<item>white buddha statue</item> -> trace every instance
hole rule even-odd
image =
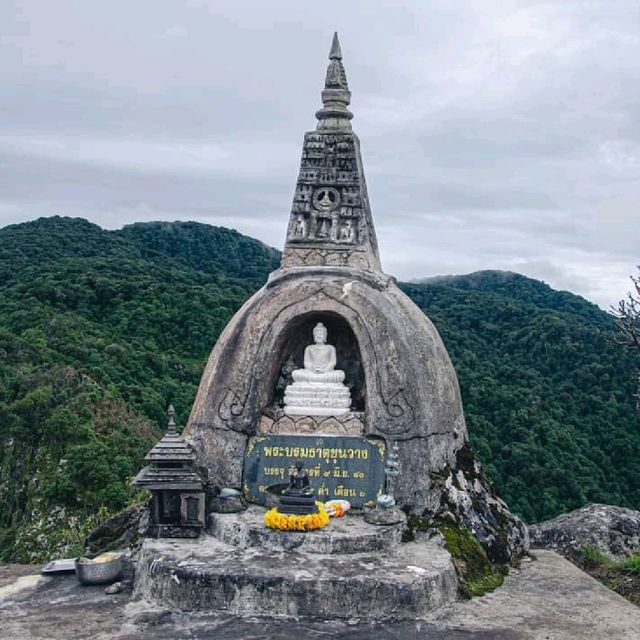
[[[294,382],[286,387],[284,399],[285,404],[284,411],[286,415],[339,415],[349,411],[351,401],[349,389],[343,384],[345,375],[343,371],[334,369],[337,361],[335,346],[326,344],[327,336],[327,328],[320,322],[313,329],[314,343],[306,347],[304,353],[304,368],[292,371],[292,375]]]

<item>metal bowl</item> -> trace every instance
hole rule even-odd
[[[86,585],[96,585],[112,583],[120,577],[123,567],[122,556],[117,554],[109,554],[111,558],[104,561],[98,562],[84,558],[77,558],[75,561],[75,569],[77,577],[81,584]]]

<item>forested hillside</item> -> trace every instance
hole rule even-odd
[[[83,220],[55,217],[0,229],[0,505],[0,558],[26,560],[46,556],[62,539],[78,543],[100,516],[119,510],[136,496],[127,483],[141,465],[142,458],[162,430],[169,401],[175,403],[181,423],[186,420],[208,351],[233,313],[279,263],[279,252],[230,230],[191,223],[134,225],[112,233]]]
[[[640,422],[634,399],[638,355],[609,342],[614,329],[611,316],[585,300],[568,292],[557,292],[541,282],[513,273],[487,271],[454,278],[443,278],[417,285],[403,285],[404,290],[429,316],[440,331],[458,373],[471,442],[498,489],[513,510],[530,522],[543,520],[591,501],[640,508]]]
[[[0,229],[0,552],[0,559],[29,561],[63,550],[70,553],[98,518],[116,511],[137,498],[128,482],[164,425],[166,404],[175,403],[181,424],[185,422],[208,351],[232,314],[279,263],[279,252],[231,230],[193,223],[150,223],[130,225],[119,231],[106,231],[84,220],[55,217]],[[613,328],[610,316],[581,298],[515,274],[481,273],[403,286],[406,292],[428,313],[441,332],[459,374],[472,443],[503,496],[527,520],[538,520],[593,500],[640,508],[640,434],[634,404],[633,356],[606,340]]]

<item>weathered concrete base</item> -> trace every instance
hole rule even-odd
[[[401,542],[402,524],[383,527],[375,526],[367,523],[360,517],[348,516],[332,520],[326,528],[307,532],[286,532],[267,529],[263,522],[265,509],[252,505],[246,512],[235,514],[210,513],[208,520],[208,530],[215,537],[226,544],[242,549],[253,547],[276,551],[293,551],[316,554],[344,554],[365,553],[389,549]]]
[[[403,511],[398,506],[394,506],[389,508],[372,508],[364,510],[364,519],[366,523],[385,527],[403,525],[407,519]]]
[[[342,618],[389,619],[414,619],[456,599],[457,579],[449,554],[436,542],[403,544],[385,552],[328,555],[232,547],[213,537],[208,536],[196,542],[146,539],[143,544],[138,561],[135,589],[136,595],[163,606],[184,611],[217,611],[249,616]]]
[[[192,614],[175,612],[142,600],[131,600],[129,581],[123,582],[123,592],[108,596],[101,587],[82,587],[73,574],[41,578],[38,566],[20,565],[0,566],[0,639],[9,640],[154,640],[160,638],[197,638],[201,640],[236,640],[240,638],[327,640],[560,640],[637,640],[640,626],[640,609],[605,587],[554,552],[536,550],[537,561],[523,563],[521,569],[512,571],[501,588],[486,596],[445,606],[422,620],[399,620],[382,624],[355,618],[347,620],[331,618],[327,620],[255,618],[216,612]]]

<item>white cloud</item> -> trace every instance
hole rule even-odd
[[[487,268],[512,269],[582,294],[606,308],[629,290],[628,276],[639,262],[640,126],[638,122],[640,38],[640,5],[632,0],[557,3],[508,0],[391,3],[380,0],[312,3],[205,0],[183,3],[131,2],[88,3],[17,0],[0,5],[0,225],[50,214],[82,215],[111,229],[141,219],[192,219],[231,226],[280,247],[297,172],[303,132],[313,127],[331,34],[338,28],[353,96],[354,127],[360,136],[383,261],[387,270],[404,279]]]

